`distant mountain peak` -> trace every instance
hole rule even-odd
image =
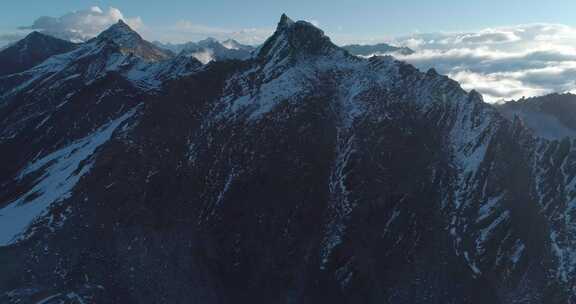
[[[227,59],[240,60],[250,58],[254,49],[253,46],[243,45],[234,40],[230,39],[223,42],[211,37],[197,42],[190,42],[180,45],[176,45],[175,51],[176,51],[189,56],[193,56],[205,64],[212,61],[229,60]]]
[[[144,59],[154,61],[163,60],[172,57],[172,54],[168,51],[164,50],[145,40],[127,24],[122,20],[119,21],[98,35],[95,39],[98,41],[111,41],[123,50],[133,54]]]
[[[204,39],[199,41],[198,43],[200,44],[201,43],[219,43],[218,40],[212,37],[208,37]]]
[[[127,24],[124,21],[120,20],[117,23],[111,26],[106,30],[101,33],[96,37],[99,39],[105,39],[113,41],[122,47],[132,47],[136,43],[143,41],[142,37]]]

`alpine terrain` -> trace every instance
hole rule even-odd
[[[87,43],[61,48],[59,41],[46,39],[46,59],[0,76],[0,303],[394,303],[484,304],[489,303],[576,304],[576,140],[570,136],[542,136],[522,115],[487,104],[477,92],[465,92],[458,83],[431,70],[424,73],[389,56],[360,58],[333,44],[321,30],[304,21],[295,22],[283,14],[274,34],[261,46],[243,58],[226,58],[205,64],[184,52],[175,54],[146,41],[121,21]],[[15,44],[10,52],[26,52],[26,42]]]
[[[235,59],[240,60],[249,59],[255,48],[251,46],[241,44],[231,38],[221,42],[213,38],[208,38],[197,42],[190,42],[182,44],[163,44],[159,42],[154,42],[157,46],[180,54],[190,56],[196,58],[200,61],[205,64],[213,61],[217,61]]]

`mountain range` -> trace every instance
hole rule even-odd
[[[211,61],[217,61],[235,59],[242,60],[250,58],[255,48],[251,46],[241,44],[234,40],[230,39],[221,42],[213,38],[208,38],[197,42],[190,42],[182,44],[164,44],[157,42],[154,43],[159,47],[167,49],[180,54],[194,57],[205,64]]]
[[[159,47],[177,53],[182,53],[196,58],[205,64],[211,61],[217,61],[234,59],[243,60],[250,58],[258,48],[253,46],[242,44],[232,39],[228,39],[223,41],[219,41],[213,38],[209,38],[196,42],[189,42],[181,44],[167,44],[156,41],[154,44]],[[341,46],[352,55],[368,57],[374,56],[393,55],[410,55],[416,52],[406,47],[398,47],[383,43],[372,45],[359,45],[355,44]]]
[[[359,56],[389,55],[399,54],[400,55],[411,55],[416,52],[407,47],[398,47],[383,43],[373,45],[361,45],[355,44],[342,46],[342,48],[350,52],[351,54]]]
[[[217,59],[205,64],[182,50],[169,51],[145,40],[121,21],[93,39],[66,49],[45,47],[47,59],[24,64],[0,77],[0,268],[0,303],[436,303],[531,303],[560,304],[576,302],[576,143],[571,134],[575,98],[571,95],[556,95],[513,102],[498,107],[484,102],[480,93],[464,91],[458,83],[432,69],[425,73],[390,56],[359,57],[336,45],[315,25],[282,16],[273,35],[246,57]],[[0,57],[24,53],[30,36]],[[536,116],[562,126],[562,130],[531,122]]]

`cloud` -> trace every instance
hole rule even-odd
[[[126,18],[119,9],[111,7],[105,11],[96,6],[88,9],[71,12],[59,17],[54,17],[44,16],[36,19],[32,25],[20,27],[20,29],[40,31],[61,38],[76,41],[84,41],[97,35],[104,30],[121,19],[130,25],[134,29],[140,29],[144,26],[141,17]]]
[[[213,51],[209,49],[205,49],[205,50],[200,51],[190,54],[192,56],[197,59],[204,64],[206,64],[214,60],[214,55]]]
[[[393,39],[389,41],[394,44],[408,46],[416,50],[415,54],[398,57],[424,70],[434,68],[460,82],[465,89],[474,89],[482,93],[487,101],[494,102],[550,93],[572,91],[576,90],[576,28],[559,24],[530,24],[505,27],[484,29],[477,32],[457,33],[437,33],[417,34]]]
[[[502,29],[487,29],[476,33],[470,33],[458,34],[453,36],[449,36],[439,41],[439,43],[446,44],[483,44],[481,45],[503,43],[519,41],[521,39],[515,31]]]
[[[519,99],[525,96],[532,96],[543,95],[549,92],[549,90],[536,87],[532,87],[522,82],[521,80],[509,75],[498,73],[490,74],[476,73],[466,70],[449,74],[450,77],[461,83],[462,87],[467,90],[476,90],[482,93],[487,100],[494,102],[515,99]]]

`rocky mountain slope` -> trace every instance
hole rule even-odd
[[[75,48],[75,44],[67,41],[58,39],[38,32],[32,32],[22,40],[4,49],[0,50],[0,76],[4,76],[10,74],[22,72],[40,63],[53,55],[69,52]]]
[[[432,303],[574,303],[576,294],[576,200],[576,144],[570,137],[554,140],[538,137],[519,117],[508,119],[476,93],[463,91],[458,83],[431,70],[425,73],[390,57],[358,58],[331,43],[321,30],[304,21],[295,22],[283,15],[273,36],[248,60],[222,60],[204,66],[187,56],[161,59],[120,39],[97,38],[68,53],[55,56],[28,71],[0,78],[0,269],[0,303]]]

